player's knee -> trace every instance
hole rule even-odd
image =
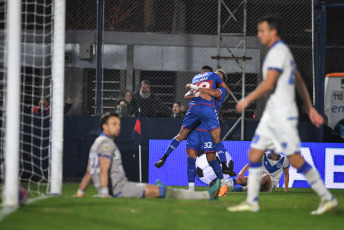
[[[209,162],[215,160],[216,160],[216,156],[215,152],[210,152],[206,154],[207,161]]]
[[[187,150],[187,156],[191,158],[196,159],[197,157],[197,152],[192,150]]]

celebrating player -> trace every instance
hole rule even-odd
[[[202,124],[190,133],[187,139],[187,147],[186,151],[188,156],[187,161],[187,174],[188,178],[189,190],[194,190],[194,185],[196,173],[196,167],[195,163],[196,161],[197,155],[203,144],[204,152],[206,155],[209,164],[212,168],[217,177],[222,180],[223,179],[223,175],[220,164],[216,159],[216,155],[213,142],[211,137],[204,124]],[[209,97],[209,101],[212,97],[217,98],[215,102],[217,114],[222,104],[225,99],[227,91],[224,87],[221,87],[216,89],[208,89],[204,88],[200,89],[200,95],[205,94]],[[221,68],[215,71],[222,79],[226,79],[226,74]],[[196,94],[190,95],[186,94],[184,98],[194,98]],[[233,171],[233,160],[228,168]],[[234,176],[237,174],[234,171],[230,172],[230,176]],[[190,84],[187,84],[186,88],[190,90]],[[225,164],[225,168],[227,166],[227,162],[223,162],[222,164]]]
[[[205,130],[210,132],[211,137],[214,143],[214,147],[219,157],[222,164],[222,172],[227,174],[232,171],[228,167],[224,162],[226,162],[225,151],[226,151],[220,138],[220,134],[221,132],[214,97],[209,101],[200,97],[201,90],[204,88],[209,89],[216,89],[223,86],[224,82],[218,74],[211,72],[213,70],[209,67],[205,65],[202,69],[202,73],[197,75],[193,77],[192,84],[188,86],[195,91],[195,98],[193,98],[189,104],[189,109],[187,113],[184,118],[180,132],[171,141],[163,156],[159,161],[155,163],[155,166],[159,168],[163,166],[167,158],[172,152],[173,150],[177,148],[181,141],[185,139],[189,134],[191,130],[193,130],[201,124],[204,124]]]
[[[237,111],[240,112],[246,108],[250,103],[266,94],[270,94],[264,113],[254,135],[249,153],[249,171],[247,200],[236,206],[228,207],[228,211],[234,212],[241,211],[250,211],[255,212],[259,210],[258,197],[262,172],[262,159],[265,149],[271,149],[277,152],[282,152],[287,155],[291,165],[297,169],[299,173],[303,174],[317,195],[321,198],[321,202],[317,210],[311,212],[312,216],[322,214],[336,207],[339,204],[332,194],[326,189],[322,180],[317,170],[306,162],[300,153],[300,140],[297,128],[298,118],[298,113],[295,101],[295,86],[304,103],[307,112],[312,123],[318,127],[323,124],[323,118],[315,109],[312,105],[306,86],[295,64],[294,59],[288,47],[280,38],[280,33],[281,27],[280,22],[276,17],[266,16],[258,22],[258,37],[262,45],[266,45],[270,48],[265,58],[263,65],[263,74],[264,80],[253,92],[238,102],[236,106]]]
[[[142,183],[137,183],[131,182],[126,178],[122,163],[121,154],[118,148],[114,142],[114,139],[120,134],[121,122],[119,116],[115,113],[105,113],[101,118],[101,126],[102,132],[91,147],[89,157],[88,171],[83,179],[76,196],[81,196],[80,193],[83,193],[90,181],[90,176],[99,194],[103,197],[107,197],[111,196],[115,197],[138,198],[164,198],[187,199],[217,199],[220,186],[220,179],[207,191],[197,192],[174,188],[166,186],[159,186]]]
[[[281,177],[284,171],[284,181],[285,189],[284,187],[285,192],[288,192],[289,174],[289,168],[290,164],[288,158],[281,154],[276,153],[268,150],[264,153],[262,161],[263,167],[263,173],[262,175],[260,191],[264,192],[269,191],[267,192],[272,192],[278,185]],[[244,186],[243,190],[241,186],[242,191],[247,189],[247,177],[244,177],[244,173],[249,169],[249,164],[243,167],[243,168],[238,175],[236,179],[228,179],[224,182],[229,186],[227,187],[232,187],[236,185],[236,184]]]

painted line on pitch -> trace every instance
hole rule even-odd
[[[3,207],[0,211],[0,224],[2,220],[17,210],[20,207]],[[26,205],[29,205],[37,201],[47,199],[53,196],[39,196],[34,198],[28,200],[28,201]]]

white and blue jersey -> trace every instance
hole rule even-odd
[[[290,165],[288,158],[283,155],[279,154],[277,160],[272,160],[271,158],[271,154],[268,150],[267,152],[265,152],[262,159],[263,167],[263,175],[265,174],[269,174],[273,186],[276,187],[277,187],[280,179],[282,175],[284,169],[288,168]]]
[[[201,124],[204,124],[206,131],[211,131],[220,127],[217,115],[215,100],[213,97],[211,101],[206,100],[199,97],[194,97],[189,104],[189,109],[186,114],[182,123],[182,127],[190,130],[193,130]],[[193,84],[204,88],[215,89],[222,85],[223,81],[219,75],[211,72],[206,73],[197,75],[193,78],[192,83]]]
[[[203,144],[204,151],[205,153],[212,152],[216,152],[214,146],[212,139],[209,132],[204,124],[200,124],[195,130],[190,133],[187,139],[187,150],[193,150],[197,152],[199,152]],[[217,114],[216,115],[218,120],[218,113],[225,99],[227,93],[225,88],[221,87],[216,90],[219,90],[221,94],[221,98],[216,98],[215,102]]]

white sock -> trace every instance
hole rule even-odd
[[[230,179],[225,180],[222,186],[228,185],[228,187],[233,187],[234,185],[233,179],[230,178]]]
[[[262,167],[253,167],[255,168],[250,167],[249,170],[249,174],[247,186],[247,197],[246,201],[251,204],[258,203],[258,197],[261,183],[262,175]]]
[[[191,191],[183,189],[177,189],[169,187],[167,187],[166,194],[166,198],[185,199],[192,200],[199,199],[210,199],[210,195],[208,191],[199,192]]]
[[[189,191],[194,191],[195,183],[194,182],[190,182],[188,183],[189,187]]]
[[[326,199],[327,200],[331,200],[332,196],[332,195],[324,185],[324,184],[318,172],[315,168],[312,168],[304,175],[311,186],[312,188],[322,200]]]

